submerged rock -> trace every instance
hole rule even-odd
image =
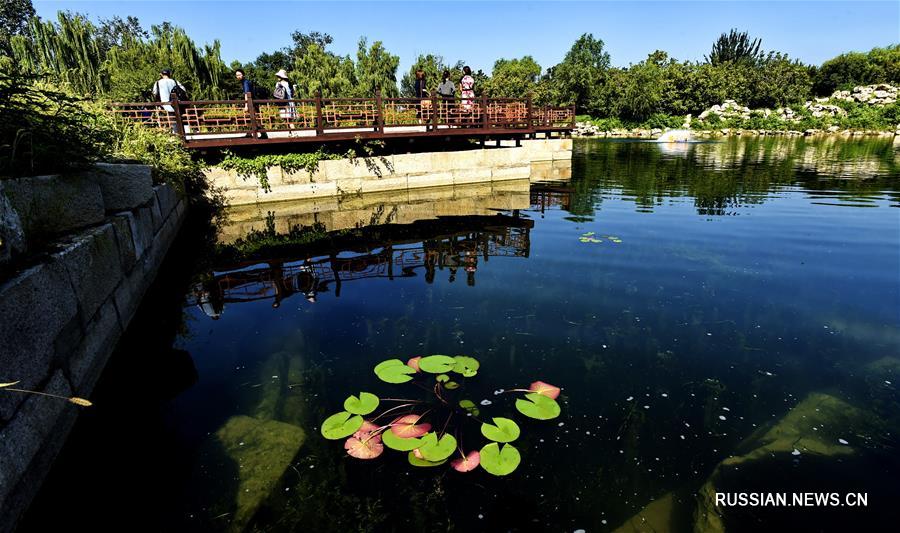
[[[223,515],[229,522],[228,531],[243,531],[275,488],[305,441],[305,432],[297,426],[272,420],[263,420],[246,416],[233,416],[212,437],[205,447],[201,471],[194,476],[199,478],[207,499],[201,503],[208,513],[209,519]]]
[[[771,479],[771,472],[784,472],[784,466],[801,454],[805,461],[815,462],[817,466],[811,470],[821,472],[830,467],[853,476],[857,474],[839,461],[855,454],[858,450],[855,446],[842,443],[846,435],[875,435],[883,424],[875,415],[828,394],[812,393],[777,422],[754,433],[739,446],[736,455],[727,458],[718,464],[705,484],[698,491],[694,527],[695,532],[724,532],[726,528],[726,514],[730,509],[716,507],[716,492],[752,491],[756,482],[763,479],[768,491],[785,490],[778,483],[803,483],[805,478],[800,472],[794,472],[784,479]]]

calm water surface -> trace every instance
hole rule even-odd
[[[97,409],[85,414],[26,522],[25,529],[41,530],[71,511],[140,530],[369,531],[457,530],[520,531],[755,531],[763,527],[801,531],[880,530],[895,522],[899,486],[900,367],[900,148],[889,141],[737,140],[668,148],[641,142],[576,141],[570,180],[535,185],[510,197],[479,196],[471,213],[408,224],[339,231],[315,245],[292,244],[264,231],[244,243],[245,258],[221,253],[193,277],[173,262],[107,371],[96,395]],[[416,393],[379,382],[370,369],[381,360],[435,353],[474,355],[483,365],[464,393],[487,415],[523,419],[513,408],[514,395],[494,393],[540,379],[563,387],[561,418],[543,423],[522,421],[521,466],[507,478],[410,467],[399,451],[368,462],[347,458],[340,442],[325,441],[317,431],[322,418],[340,409],[346,395],[363,390],[394,397]],[[712,493],[730,491],[868,493],[866,508],[733,508],[714,515]],[[588,231],[602,243],[581,242]]]

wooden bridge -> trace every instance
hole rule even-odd
[[[444,98],[436,95],[426,98],[384,98],[377,92],[374,98],[326,98],[319,96],[309,99],[285,100],[243,100],[116,103],[111,106],[121,119],[173,131],[188,148],[208,148],[285,143],[324,142],[335,141],[457,136],[466,138],[493,139],[533,137],[540,133],[546,135],[570,133],[575,126],[575,107],[541,107],[533,105],[530,98]]]

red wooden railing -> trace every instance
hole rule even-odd
[[[377,92],[374,98],[316,98],[291,100],[243,100],[112,103],[112,110],[123,120],[139,122],[147,126],[174,131],[188,145],[213,145],[217,139],[223,142],[250,137],[261,142],[260,133],[277,134],[282,140],[286,137],[302,140],[354,137],[369,138],[442,134],[457,134],[528,133],[572,130],[575,125],[575,107],[534,107],[530,98],[444,98],[434,95],[428,98],[384,98]]]

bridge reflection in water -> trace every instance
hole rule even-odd
[[[410,225],[367,228],[362,230],[376,230],[386,236],[378,241],[370,241],[363,237],[329,240],[330,248],[324,251],[320,245],[292,257],[274,256],[247,264],[238,264],[215,272],[205,281],[195,284],[192,293],[192,303],[198,305],[209,317],[218,318],[228,304],[268,300],[277,308],[283,300],[299,294],[312,303],[323,293],[330,292],[339,297],[345,283],[365,279],[389,279],[414,277],[423,272],[426,283],[432,283],[439,272],[446,273],[448,282],[454,282],[458,276],[465,276],[467,286],[475,286],[477,270],[495,256],[528,258],[530,251],[530,231],[535,223],[515,212],[511,215],[475,216],[454,217],[450,220],[422,221]],[[366,250],[361,252],[348,251],[361,246]]]

